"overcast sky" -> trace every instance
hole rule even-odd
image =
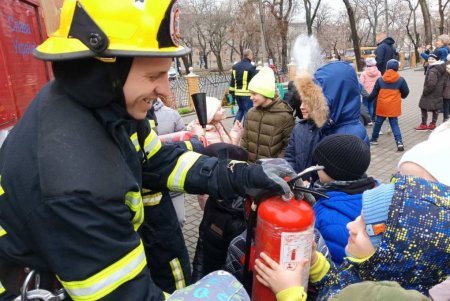
[[[338,10],[340,9],[344,9],[345,7],[345,6],[342,0],[322,0],[322,3],[326,3],[331,7]]]
[[[326,3],[329,7],[333,9],[333,12],[336,16],[338,11],[345,10],[345,6],[342,0],[321,0],[321,5]],[[293,17],[292,21],[297,22],[305,22],[305,14],[304,10],[303,5],[300,5],[300,10],[299,14],[293,16]],[[315,3],[317,2],[312,2]]]

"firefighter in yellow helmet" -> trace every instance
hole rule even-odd
[[[124,1],[66,0],[62,8],[60,28],[33,52],[37,58],[51,61],[55,78],[40,90],[22,118],[4,142],[0,154],[0,300],[11,300],[11,296],[19,294],[17,285],[25,266],[41,272],[41,288],[52,289],[53,282],[46,281],[48,275],[55,277],[70,299],[77,301],[100,300],[164,300],[164,294],[153,282],[148,268],[143,244],[137,232],[144,219],[142,189],[184,191],[195,194],[208,194],[217,199],[233,199],[237,194],[257,197],[261,195],[290,193],[290,189],[283,179],[287,175],[294,175],[291,170],[268,164],[252,165],[203,156],[175,145],[163,145],[150,126],[146,115],[153,99],[169,93],[167,72],[171,64],[171,57],[186,55],[190,50],[179,45],[178,20],[179,11],[175,0],[130,0]]]

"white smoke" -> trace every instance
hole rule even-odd
[[[317,40],[314,36],[301,35],[297,37],[297,38],[292,51],[292,55],[293,57],[298,71],[306,71],[312,75],[324,62],[321,55],[322,51]]]

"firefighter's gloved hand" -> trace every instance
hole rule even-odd
[[[316,201],[313,195],[309,193],[305,192],[302,192],[294,189],[294,191],[295,199],[300,200],[304,200],[310,204],[312,206],[314,205]],[[302,178],[300,178],[295,182],[294,187],[306,187]]]
[[[285,179],[287,177],[291,178],[296,175],[289,163],[283,159],[263,159],[265,160],[260,160],[254,165],[247,166],[247,187],[245,187],[245,193],[250,196],[259,199],[275,195],[282,195],[284,200],[289,200],[292,195],[291,189]]]

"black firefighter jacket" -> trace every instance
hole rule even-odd
[[[226,180],[227,168],[220,170],[217,158],[209,158],[173,145],[162,145],[155,132],[150,129],[148,120],[138,122],[128,117],[124,107],[116,102],[110,101],[94,107],[94,103],[101,97],[106,98],[107,94],[98,82],[106,76],[87,73],[90,77],[67,82],[57,79],[47,84],[34,99],[23,117],[10,133],[0,151],[0,262],[10,263],[52,273],[56,276],[72,300],[164,300],[164,295],[152,280],[147,265],[143,244],[137,232],[144,218],[141,189],[185,191],[195,194],[207,193],[217,198],[231,198],[235,192],[243,194],[236,185]],[[4,288],[0,283],[0,300],[9,300]],[[235,173],[243,174],[246,168],[235,168]],[[242,177],[235,175],[236,183],[243,183]],[[217,176],[222,173],[222,180]]]

